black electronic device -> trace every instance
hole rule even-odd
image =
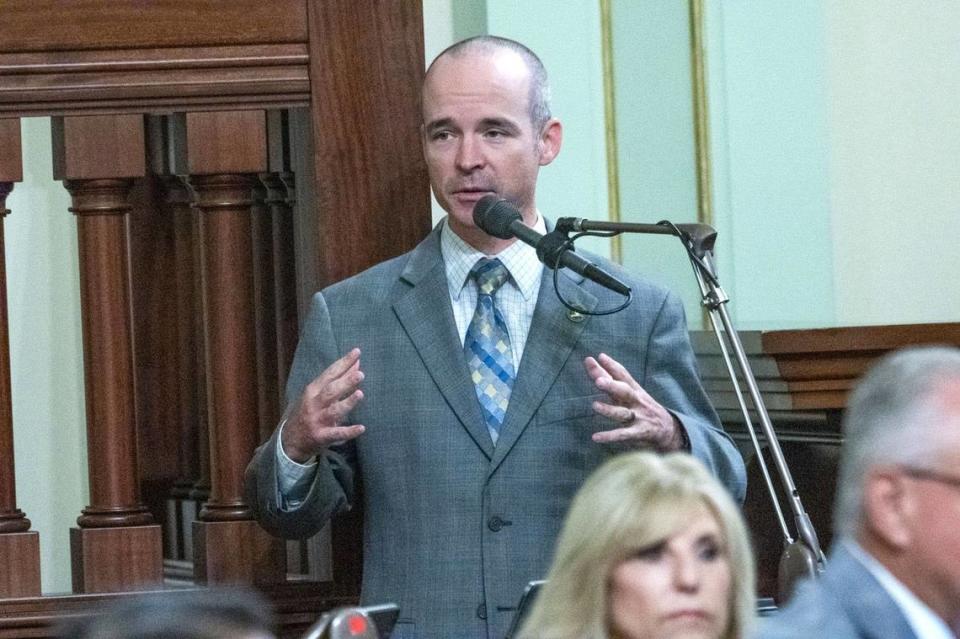
[[[542,587],[547,582],[544,580],[536,580],[528,583],[519,601],[515,614],[505,638],[506,639],[513,639],[518,633],[529,614]]]
[[[379,605],[360,607],[349,607],[339,608],[323,613],[316,623],[307,630],[301,639],[388,639],[399,616],[399,607],[395,604],[388,603]]]

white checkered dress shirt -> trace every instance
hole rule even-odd
[[[495,302],[506,323],[510,338],[514,370],[518,371],[538,297],[543,265],[538,259],[533,247],[518,241],[497,255],[487,255],[473,248],[453,232],[445,222],[441,232],[441,252],[443,256],[452,306],[462,346],[467,330],[475,312],[478,295],[476,284],[468,276],[476,261],[483,257],[496,257],[504,264],[511,276],[496,293]],[[537,221],[533,228],[542,234],[546,233],[544,219],[538,214]]]

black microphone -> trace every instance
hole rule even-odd
[[[490,235],[502,239],[516,238],[536,249],[538,259],[550,268],[565,267],[611,290],[626,296],[630,295],[631,288],[598,266],[576,254],[571,246],[564,246],[568,239],[564,234],[554,231],[544,235],[523,224],[521,214],[510,202],[492,195],[487,195],[478,200],[473,210],[473,220],[479,228]]]

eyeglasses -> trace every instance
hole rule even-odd
[[[950,475],[931,470],[907,466],[901,466],[904,473],[916,479],[927,481],[931,481],[940,483],[960,490],[960,477]]]

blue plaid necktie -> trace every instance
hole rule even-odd
[[[495,304],[494,297],[497,291],[509,277],[509,272],[499,259],[480,258],[469,273],[477,282],[478,296],[476,310],[465,336],[464,349],[471,376],[491,438],[496,444],[507,407],[515,377],[510,340],[504,319]]]

